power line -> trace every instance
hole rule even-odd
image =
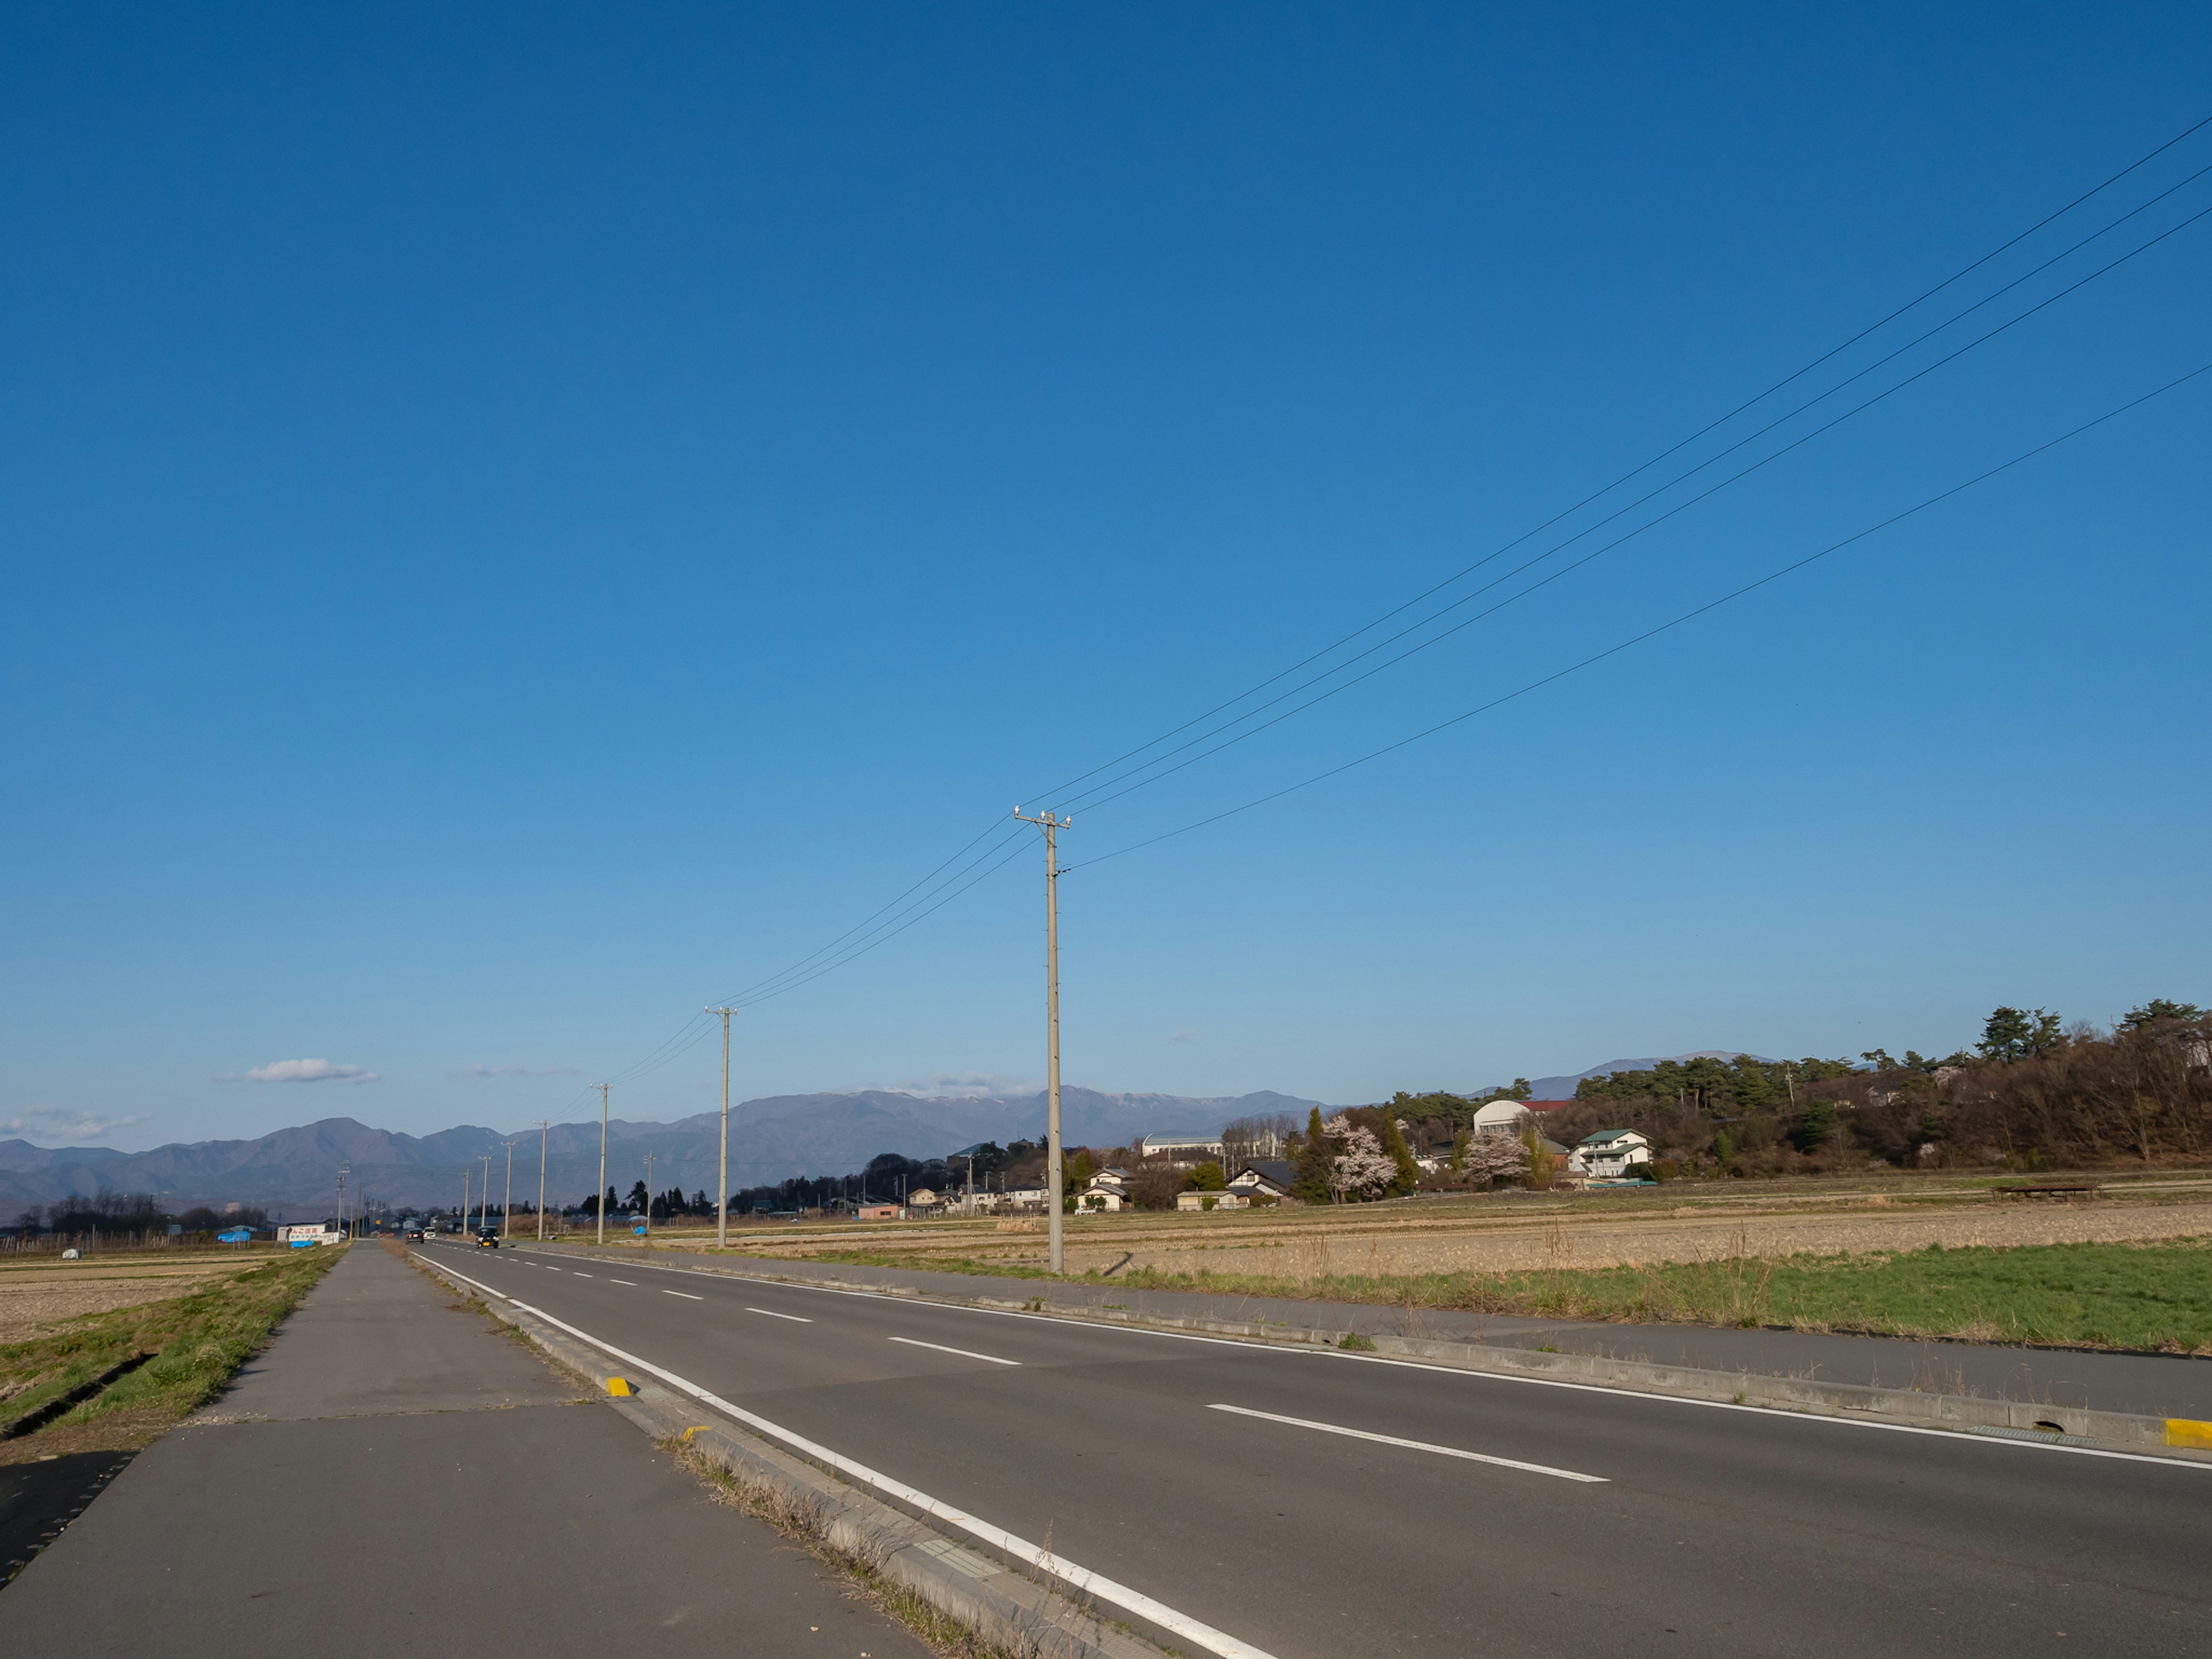
[[[1841,415],[1781,447],[1759,460],[1660,514],[1641,526],[1540,578],[1510,596],[1351,678],[1178,763],[1165,768],[1088,804],[1091,811],[1216,755],[1362,683],[1396,664],[1422,652],[1559,580],[1778,459],[2014,326],[2212,212],[2209,207],[2069,286]],[[1471,599],[1540,563],[1551,554],[1547,552],[1526,561],[1467,599]],[[1122,775],[1131,778],[1170,757],[1163,756]],[[1287,697],[1329,677],[1326,673],[1284,695]],[[1217,736],[1249,717],[1226,723],[1208,736]],[[1279,696],[1255,714],[1285,699]],[[1394,638],[1402,638],[1417,629],[1411,628]],[[1447,612],[1441,611],[1427,620],[1431,622]]]
[[[1980,269],[2211,124],[2212,117],[2205,117],[1861,331],[1572,505],[1341,638],[1189,720],[1042,793],[1056,801],[1063,799],[1063,793],[1204,723],[1315,663],[1321,661],[1350,643],[1436,595],[1492,561],[1576,514],[1735,419]],[[1011,854],[1002,851],[1012,844],[1011,838],[1000,839],[981,854],[961,864],[963,859],[1000,829],[1002,819],[965,844],[920,879],[845,933],[751,986],[720,1000],[733,1006],[752,1006],[811,982],[882,945],[970,890],[1018,856],[1018,846]],[[1799,406],[1509,572],[1368,649],[1282,694],[1260,707],[1222,724],[1212,732],[1065,799],[1076,802],[1112,788],[1115,784],[1136,777],[1171,757],[1256,716],[1299,692],[1344,672],[1354,664],[1434,623],[1444,616],[1685,481],[1953,325],[2203,175],[2207,168],[2171,187]],[[2200,212],[1856,407],[1501,603],[1510,604],[1664,521],[1904,388],[2205,216]],[[1500,607],[1496,606],[1465,620],[1353,678],[1188,761],[1091,802],[1092,809],[1180,770],[1253,735],[1457,632]],[[661,1068],[704,1040],[712,1024],[696,1016],[640,1061],[611,1076],[610,1081],[626,1081]],[[1358,765],[1390,750],[1389,747],[1346,765]],[[1678,619],[1668,627],[1679,625],[1698,611]],[[1326,773],[1307,781],[1308,784],[1335,774]],[[1184,833],[1200,825],[1186,826],[1170,835]],[[1430,733],[1417,734],[1390,749]],[[1537,682],[1522,691],[1533,690],[1549,680]],[[1249,811],[1257,801],[1233,811]],[[1292,790],[1307,787],[1307,784],[1291,785]],[[1923,507],[1943,498],[1932,498]],[[987,865],[977,875],[969,872]],[[1615,650],[1639,641],[1630,641]],[[1288,790],[1262,799],[1272,799]],[[1151,842],[1138,843],[1138,846],[1152,844]],[[1562,672],[1577,672],[1580,666]],[[1121,852],[1136,850],[1134,846]],[[1119,853],[1103,857],[1121,856]]]
[[[1195,726],[1321,659],[1428,599],[1646,471],[1899,319],[2212,124],[2209,115],[1874,323],[1770,386],[1763,391],[1546,520],[1320,650],[1186,722],[1047,791],[1038,792],[1040,798],[1060,799],[1063,792]]]
[[[1640,634],[1463,713],[1260,798],[1066,868],[1064,874],[1118,858],[1246,812],[1336,776],[1475,718],[1683,625],[1964,492],[2212,371],[2209,362],[1906,509]]]

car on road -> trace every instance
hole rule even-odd
[[[495,1229],[486,1227],[477,1231],[476,1237],[477,1246],[481,1249],[497,1249],[499,1244],[498,1234]]]
[[[405,1231],[405,1238],[410,1242],[422,1241],[425,1237],[423,1230],[419,1227],[410,1227]]]

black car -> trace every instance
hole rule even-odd
[[[486,1227],[478,1230],[476,1235],[476,1245],[481,1249],[497,1249],[499,1245],[498,1230],[489,1227]]]

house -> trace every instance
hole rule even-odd
[[[1109,1183],[1106,1179],[1107,1172],[1100,1172],[1075,1198],[1075,1206],[1077,1214],[1120,1212],[1129,1205],[1125,1188],[1121,1183]]]
[[[1602,1180],[1623,1178],[1632,1169],[1650,1164],[1651,1158],[1649,1139],[1632,1130],[1607,1130],[1584,1138],[1569,1155],[1567,1166],[1570,1172]]]
[[[1279,1199],[1288,1196],[1296,1178],[1295,1165],[1285,1160],[1252,1160],[1244,1162],[1228,1182],[1228,1190],[1249,1198],[1254,1195],[1265,1195]]]
[[[1195,1164],[1209,1160],[1218,1161],[1223,1157],[1223,1144],[1219,1137],[1152,1135],[1138,1137],[1133,1148],[1139,1158],[1164,1157],[1176,1164]]]
[[[1048,1193],[1042,1184],[1037,1186],[1006,1188],[1000,1195],[1004,1206],[1020,1211],[1043,1211]]]
[[[1247,1208],[1250,1200],[1243,1194],[1233,1192],[1200,1191],[1186,1191],[1177,1195],[1177,1210],[1182,1211],[1209,1212]]]
[[[900,1206],[896,1204],[881,1204],[869,1203],[858,1206],[854,1212],[855,1218],[861,1221],[896,1220],[900,1215]]]
[[[1577,1103],[1571,1101],[1526,1101],[1498,1100],[1478,1109],[1472,1121],[1473,1133],[1517,1137],[1526,1133],[1543,1115],[1561,1110]]]

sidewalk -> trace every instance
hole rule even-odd
[[[167,1659],[337,1648],[403,1655],[506,1650],[544,1653],[611,1651],[640,1642],[712,1643],[716,1651],[921,1659],[927,1650],[805,1552],[759,1522],[720,1504],[629,1424],[399,1260],[366,1243],[355,1245],[223,1397],[145,1451],[0,1595],[0,1650],[67,1653],[161,1652]]]
[[[1310,1300],[1139,1290],[1105,1283],[1056,1283],[1043,1279],[677,1251],[655,1247],[651,1259],[830,1284],[902,1286],[953,1299],[987,1297],[1018,1304],[1040,1297],[1047,1310],[1113,1308],[1174,1317],[1279,1323],[1300,1330],[1347,1331],[1563,1352],[1717,1370],[2023,1401],[2145,1415],[2212,1419],[2212,1360],[2166,1356],[2096,1352],[1764,1329],[1543,1321],[1502,1316]],[[592,1245],[550,1241],[539,1248],[593,1254]],[[637,1247],[614,1245],[609,1255],[635,1255]]]

